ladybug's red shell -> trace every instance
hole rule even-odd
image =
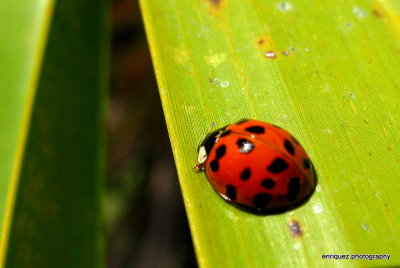
[[[203,163],[207,178],[216,191],[226,200],[233,203],[256,212],[265,213],[274,213],[287,210],[304,202],[314,191],[317,178],[312,164],[304,149],[294,137],[287,131],[271,124],[255,120],[243,120],[219,129],[208,135],[201,145],[207,153],[206,159]]]

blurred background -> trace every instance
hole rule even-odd
[[[109,112],[108,145],[107,193],[105,202],[107,227],[106,255],[108,268],[137,267],[197,267],[192,243],[168,136],[157,87],[138,3],[134,0],[112,0],[112,9],[111,95]]]

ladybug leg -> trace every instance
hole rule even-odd
[[[193,167],[193,170],[198,173],[203,172],[205,170],[204,163],[200,163],[198,164]]]

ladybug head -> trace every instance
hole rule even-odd
[[[209,154],[215,143],[217,142],[220,135],[226,128],[227,126],[224,127],[209,133],[200,144],[197,149],[198,153],[198,164],[202,164],[206,161]]]

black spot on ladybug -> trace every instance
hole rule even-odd
[[[310,170],[310,160],[307,158],[303,160],[303,167],[308,170],[309,168]]]
[[[231,133],[231,130],[226,130],[222,132],[219,137],[222,137],[226,136]]]
[[[295,153],[295,150],[292,144],[289,140],[286,139],[284,143],[284,146],[287,151],[292,155],[296,154]]]
[[[262,186],[267,189],[271,189],[275,187],[276,183],[274,180],[267,178],[269,179],[264,179],[261,183]]]
[[[250,178],[251,174],[251,170],[248,168],[245,169],[241,172],[240,179],[244,181],[248,180]]]
[[[295,137],[291,136],[291,139],[298,145],[300,145],[300,143]]]
[[[255,195],[253,199],[253,203],[256,207],[261,208],[262,208],[266,207],[269,202],[270,202],[272,197],[269,194],[265,193],[261,193],[256,195]]]
[[[294,221],[289,222],[288,226],[291,233],[293,237],[302,237],[303,235],[303,233],[300,224],[297,220],[292,220]]]
[[[220,159],[225,155],[226,151],[226,146],[224,145],[222,145],[218,147],[216,151],[216,159]]]
[[[226,195],[230,200],[235,201],[236,199],[236,187],[231,185],[227,185],[226,188]]]
[[[297,197],[300,191],[300,179],[296,177],[290,180],[288,188],[288,201],[294,201]]]
[[[252,133],[261,134],[265,132],[264,127],[258,126],[251,126],[253,127],[249,127],[245,129],[247,131]]]
[[[210,166],[211,170],[214,172],[218,171],[219,167],[219,165],[218,160],[214,159],[216,160],[211,161]]]
[[[248,119],[242,119],[238,121],[237,120],[236,124],[239,125],[248,121]]]
[[[277,174],[283,171],[288,168],[288,165],[285,160],[284,160],[280,158],[275,158],[272,163],[268,166],[267,170],[273,173],[275,173]]]
[[[254,149],[254,144],[250,141],[246,139],[238,139],[237,144],[241,153],[246,153],[246,154],[250,152]]]

